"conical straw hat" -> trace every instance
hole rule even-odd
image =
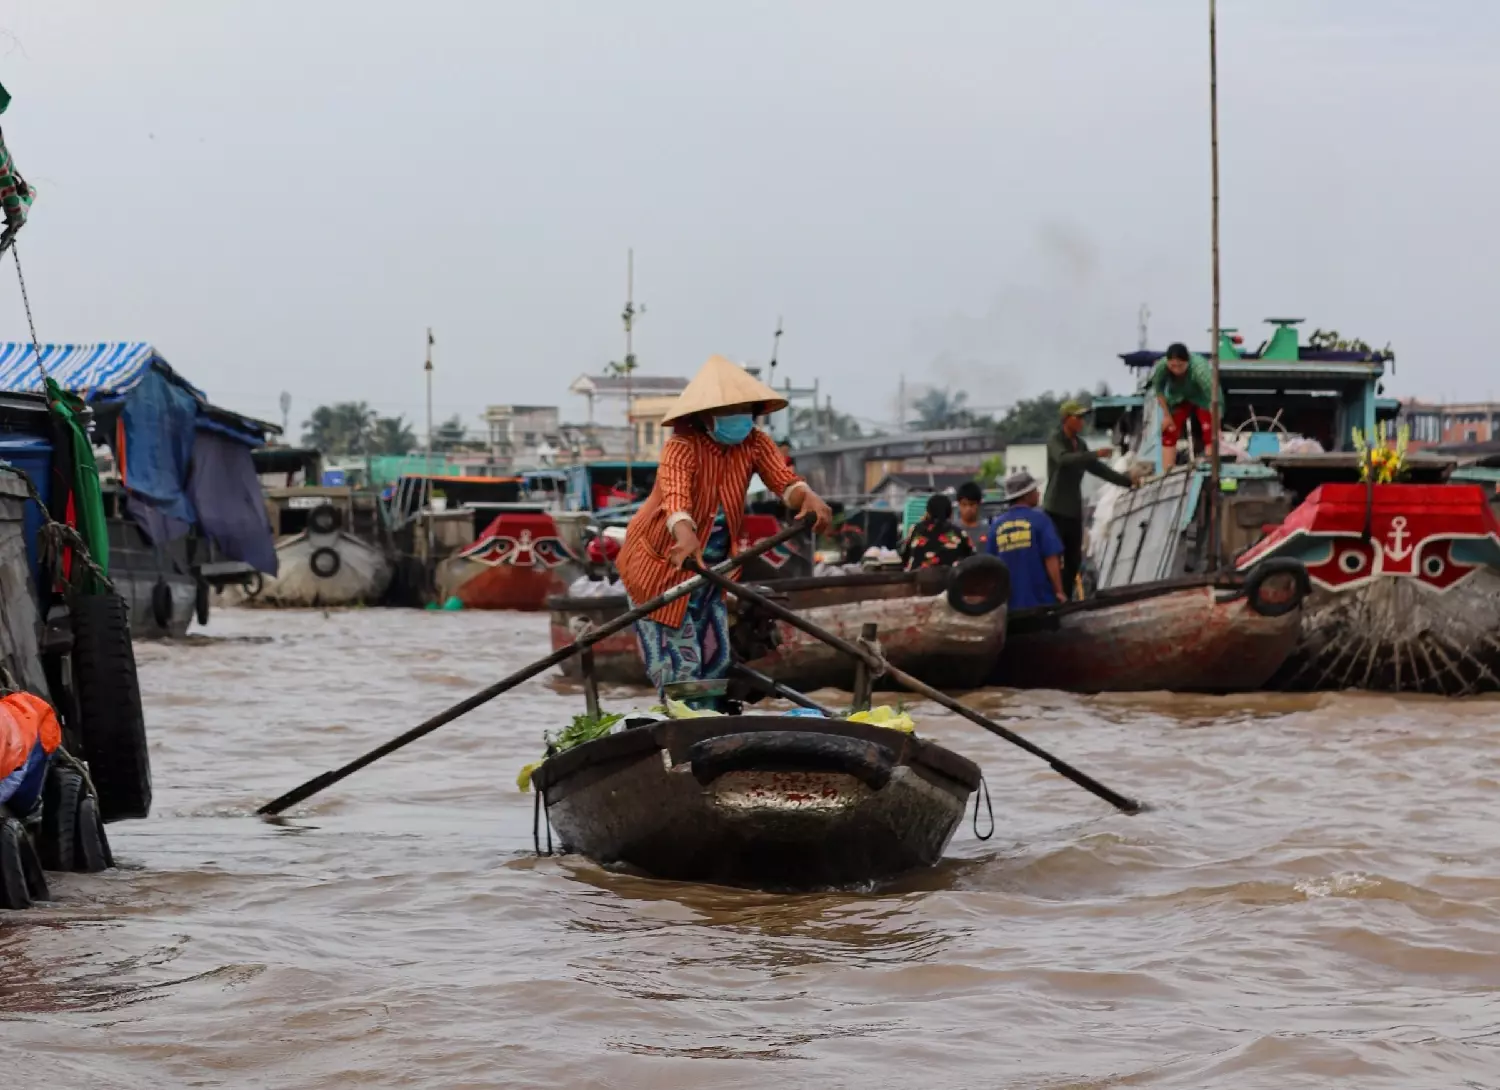
[[[709,359],[679,396],[669,412],[661,419],[664,424],[691,415],[738,404],[760,403],[763,414],[787,407],[787,400],[772,389],[726,358],[716,355]]]

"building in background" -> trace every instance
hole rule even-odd
[[[562,445],[560,414],[557,406],[517,405],[492,405],[485,409],[483,416],[487,429],[486,443],[490,460],[496,465],[549,465]]]
[[[1393,439],[1401,424],[1410,427],[1410,448],[1421,449],[1444,445],[1487,443],[1500,437],[1500,402],[1482,402],[1443,404],[1425,402],[1415,399],[1402,399],[1396,418],[1388,425],[1387,432]]]
[[[663,425],[662,419],[677,401],[677,394],[636,397],[630,403],[628,413],[629,424],[634,429],[636,438],[636,452],[643,459],[657,460],[671,432],[671,425]]]
[[[569,392],[584,397],[587,402],[587,424],[603,423],[614,424],[625,420],[629,402],[636,398],[663,397],[674,397],[686,387],[688,379],[676,376],[647,375],[638,373],[628,376],[582,374],[569,385]]]

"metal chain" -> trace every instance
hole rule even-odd
[[[33,348],[44,386],[48,376],[43,360],[38,336],[30,304],[18,251],[16,244],[13,240],[10,246],[17,272],[23,304],[31,336]]]

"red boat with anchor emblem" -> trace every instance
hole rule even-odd
[[[565,593],[571,582],[584,572],[582,561],[563,540],[552,517],[544,512],[506,512],[497,516],[470,546],[438,564],[434,578],[441,601],[455,596],[466,608],[524,610],[542,610],[549,596]]]
[[[1394,354],[1321,332],[1300,344],[1296,319],[1270,319],[1276,330],[1257,350],[1246,350],[1233,330],[1225,330],[1219,347],[1224,413],[1222,489],[1215,498],[1205,464],[1162,466],[1160,415],[1144,381],[1161,353],[1143,350],[1122,355],[1127,365],[1141,370],[1141,389],[1136,394],[1095,399],[1095,423],[1113,428],[1120,445],[1161,474],[1133,493],[1104,489],[1091,528],[1089,549],[1100,588],[1211,571],[1215,552],[1239,578],[1272,564],[1301,564],[1309,584],[1294,645],[1265,687],[1295,691],[1349,689],[1465,695],[1500,691],[1500,525],[1486,489],[1473,482],[1474,467],[1447,453],[1407,450],[1397,401],[1380,395],[1387,369],[1394,371]],[[1129,561],[1118,585],[1110,582],[1111,561],[1122,554]]]

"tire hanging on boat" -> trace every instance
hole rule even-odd
[[[13,818],[5,818],[0,824],[0,908],[18,910],[31,907],[33,902],[27,877],[24,852],[29,849],[26,834],[20,822]]]
[[[201,578],[196,582],[195,595],[195,615],[199,626],[207,626],[209,621],[211,589],[207,580]]]
[[[85,794],[81,797],[75,821],[74,870],[83,873],[97,873],[112,868],[114,864],[96,802],[92,795]]]
[[[335,550],[329,547],[323,546],[314,550],[308,559],[309,567],[315,576],[325,579],[334,577],[341,570],[342,562],[340,554]]]
[[[1242,590],[1251,609],[1262,617],[1273,618],[1284,616],[1297,609],[1310,592],[1311,586],[1305,565],[1299,560],[1289,557],[1273,557],[1259,563],[1250,571]],[[1277,576],[1288,576],[1293,580],[1294,588],[1292,593],[1279,600],[1266,596],[1264,584],[1267,580]]]
[[[159,578],[152,588],[151,595],[151,604],[153,620],[159,628],[169,631],[172,619],[173,603],[170,585],[163,578]]]
[[[44,867],[50,871],[69,872],[75,868],[76,822],[79,804],[84,792],[84,780],[76,770],[54,762],[48,770],[42,797],[42,817],[38,837],[38,850]]]
[[[952,569],[947,590],[947,602],[956,612],[968,616],[983,616],[1008,603],[1010,590],[1009,569],[1000,558],[986,554],[968,556]]]
[[[307,526],[310,533],[327,534],[336,532],[340,527],[340,516],[338,510],[331,505],[325,503],[312,510],[308,517]]]
[[[98,811],[105,822],[149,816],[152,796],[149,756],[132,644],[130,638],[128,605],[116,594],[76,597],[72,610],[74,636],[73,663],[77,685],[84,753],[98,797]]]

